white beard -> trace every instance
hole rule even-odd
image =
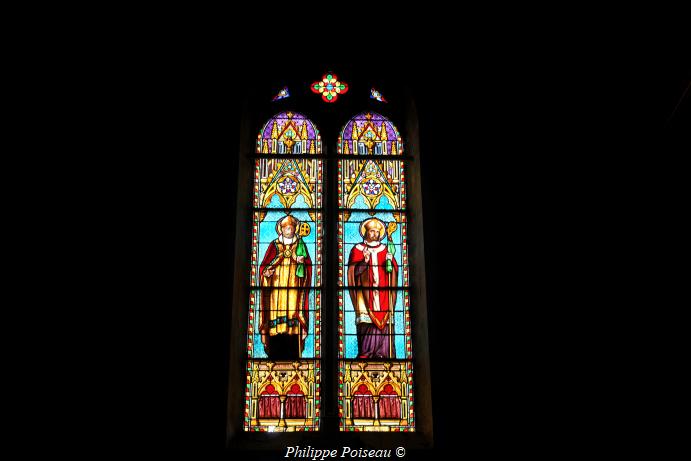
[[[294,236],[291,238],[283,237],[285,236],[281,235],[278,238],[279,242],[286,245],[289,245],[295,242],[297,238],[298,237]]]

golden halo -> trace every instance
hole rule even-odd
[[[363,221],[360,227],[360,234],[364,240],[367,231],[367,227],[373,227],[379,230],[380,237],[379,241],[383,240],[386,236],[386,227],[384,223],[380,219],[376,218],[370,218],[364,221]]]

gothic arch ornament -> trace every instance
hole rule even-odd
[[[265,124],[257,135],[256,152],[264,154],[322,154],[322,149],[321,135],[313,123],[302,114],[296,112],[286,111],[274,116]]]
[[[382,171],[381,167],[371,160],[367,160],[361,167],[357,174],[351,179],[346,181],[347,187],[350,186],[346,201],[346,207],[352,208],[357,198],[361,195],[370,209],[375,209],[381,200],[382,196],[386,197],[394,209],[400,206],[397,192],[398,185],[391,185],[391,175]]]
[[[371,112],[363,112],[350,119],[344,127],[338,140],[338,153],[346,155],[372,155],[395,156],[403,154],[403,144],[401,136],[395,125],[385,117],[377,113]]]
[[[313,196],[313,186],[310,185],[310,176],[301,169],[297,160],[284,160],[282,166],[273,175],[268,181],[268,187],[265,189],[261,205],[263,207],[268,207],[273,196],[277,195],[284,208],[291,208],[299,195],[304,198],[306,205],[310,208],[314,207]]]

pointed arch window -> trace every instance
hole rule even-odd
[[[388,88],[386,106],[373,99],[360,100],[364,111],[344,113],[345,104],[326,104],[315,98],[299,100],[299,93],[270,104],[252,96],[243,120],[238,190],[230,372],[228,440],[251,449],[282,448],[292,435],[274,437],[264,432],[309,432],[300,436],[306,447],[345,431],[369,444],[388,448],[392,442],[408,448],[429,448],[432,438],[431,392],[428,349],[418,129],[412,96],[399,88],[397,93]],[[384,438],[372,437],[371,432],[388,432]],[[291,105],[299,111],[287,111],[286,103]],[[285,109],[276,110],[274,104],[284,105]]]
[[[399,157],[403,152],[401,136],[392,122],[378,113],[367,112],[354,116],[344,127],[338,141],[339,152],[345,155],[338,160],[338,240],[339,376],[339,423],[342,431],[413,431],[415,426],[412,381],[413,376],[411,334],[405,164]],[[373,403],[374,413],[362,412],[370,399]]]
[[[253,189],[253,211],[247,358],[244,430],[249,431],[318,431],[320,412],[321,331],[323,208],[323,161],[311,154],[322,154],[321,137],[314,123],[300,113],[282,112],[271,118],[257,134]]]

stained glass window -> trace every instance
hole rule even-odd
[[[323,102],[331,103],[336,102],[339,96],[348,92],[348,86],[345,82],[339,81],[337,76],[332,73],[328,73],[323,76],[321,81],[313,82],[310,88],[314,93],[321,94]]]
[[[272,101],[275,101],[287,98],[291,95],[290,94],[288,88],[289,87],[284,87],[273,97]]]
[[[386,102],[388,102],[379,91],[374,88],[371,88],[370,97],[372,99],[374,99],[380,102],[388,103]]]
[[[393,438],[420,449],[431,443],[432,428],[427,333],[426,307],[422,213],[417,115],[409,91],[390,80],[385,89],[390,105],[375,82],[349,90],[348,84],[329,71],[319,80],[319,74],[303,76],[311,91],[287,91],[297,80],[283,80],[268,91],[263,83],[248,93],[241,133],[237,200],[238,228],[236,233],[228,411],[228,438],[241,447],[267,449],[285,445],[289,432],[320,431],[308,437],[315,441],[334,437],[333,431],[353,432],[354,440],[388,444],[383,438],[366,436],[363,432],[408,432]],[[355,113],[343,113],[355,104],[365,105]],[[401,134],[396,126],[404,121],[408,130]],[[287,435],[267,438],[266,432],[281,432]],[[343,97],[345,106],[332,103]],[[343,74],[347,82],[354,76]]]
[[[405,163],[399,156],[404,152],[401,137],[395,126],[382,115],[367,112],[353,117],[344,127],[338,140],[338,153],[355,157],[339,159],[337,184],[339,213],[337,234],[338,238],[339,421],[341,431],[415,431],[411,331]]]
[[[310,155],[322,153],[320,133],[312,122],[299,113],[285,112],[272,117],[260,131],[257,137],[253,189],[253,211],[247,356],[245,406],[245,431],[318,431],[320,414],[322,266],[323,213],[322,208],[323,161]]]

